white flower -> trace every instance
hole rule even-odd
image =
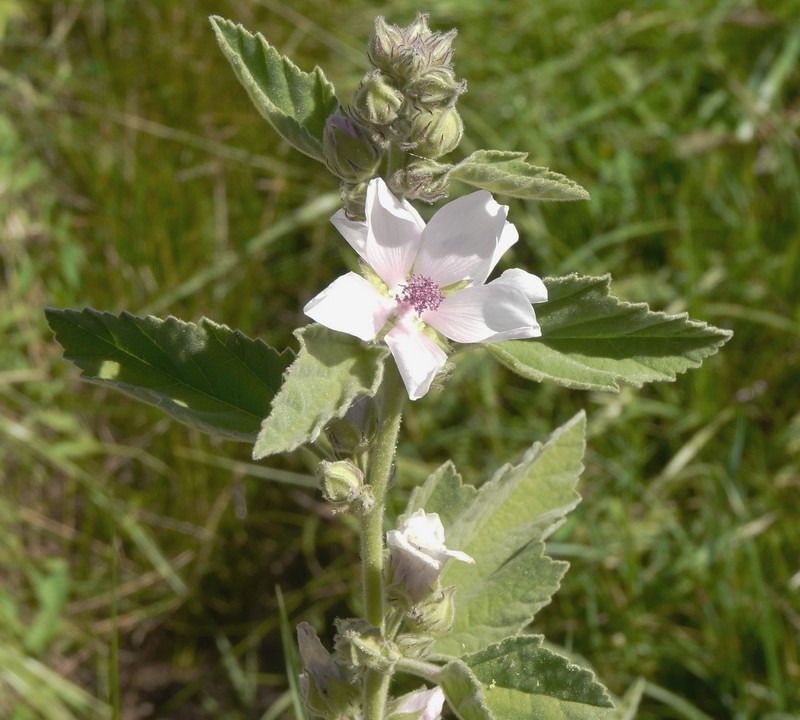
[[[444,528],[437,513],[427,513],[420,508],[403,522],[398,529],[387,532],[387,543],[390,554],[390,580],[392,584],[403,584],[411,598],[416,600],[422,597],[434,587],[447,560],[451,558],[472,564],[474,560],[464,552],[448,550],[444,543]]]
[[[444,693],[438,685],[433,688],[428,690],[419,690],[400,697],[392,714],[420,713],[417,720],[440,720],[445,697]]]
[[[395,198],[380,178],[369,182],[365,205],[366,221],[351,221],[341,210],[331,218],[334,225],[377,276],[368,280],[352,271],[338,278],[306,305],[303,312],[326,327],[370,341],[382,335],[395,359],[411,400],[425,396],[435,375],[442,369],[447,357],[437,333],[458,343],[482,343],[541,336],[541,332],[531,304],[547,300],[547,290],[539,277],[518,269],[507,270],[498,278],[484,285],[502,254],[518,240],[517,228],[506,220],[508,208],[496,203],[488,191],[479,191],[455,200],[438,210],[427,225],[409,203]]]

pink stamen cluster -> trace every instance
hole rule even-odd
[[[398,301],[410,304],[419,315],[426,310],[436,310],[444,299],[445,296],[441,293],[439,286],[431,279],[422,275],[412,274],[409,281],[404,287],[402,292],[397,297]]]

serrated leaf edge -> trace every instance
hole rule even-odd
[[[209,325],[213,328],[218,328],[228,330],[237,337],[249,342],[254,342],[274,352],[280,357],[293,354],[289,348],[279,351],[258,338],[251,338],[240,331],[215,322],[204,316],[197,323],[182,320],[172,315],[162,318],[153,315],[139,316],[125,310],[118,314],[108,311],[101,311],[88,307],[82,309],[46,307],[44,311],[56,340],[62,348],[64,357],[81,370],[81,379],[88,382],[117,389],[130,395],[123,387],[139,387],[105,378],[93,377],[79,365],[77,356],[71,354],[59,339],[60,331],[53,328],[49,321],[50,315],[69,316],[87,315],[99,318],[113,318],[117,320],[138,321],[154,320],[161,325],[174,320],[178,325],[201,327]],[[229,402],[193,385],[189,385],[192,389],[208,398],[259,420],[262,419],[256,414]],[[115,350],[122,352],[144,365],[151,366],[151,363],[104,338],[97,338]],[[161,373],[181,384],[188,385],[184,379],[160,368],[155,368]],[[161,347],[154,343],[152,338],[146,335],[136,323],[132,322],[137,331],[151,344],[163,351]],[[246,368],[260,383],[266,385],[261,377]],[[146,391],[159,394],[157,390],[141,387]],[[218,340],[214,337],[214,341],[220,344]]]
[[[226,49],[228,44],[219,26],[223,24],[236,31],[240,34],[244,34],[256,40],[262,48],[262,52],[273,51],[282,63],[298,73],[303,79],[310,78],[317,88],[329,87],[332,97],[336,98],[335,88],[325,76],[323,70],[316,64],[311,72],[304,71],[288,57],[282,54],[268,42],[260,32],[252,32],[239,23],[234,22],[218,15],[211,15],[209,19],[223,53],[239,78],[235,61]],[[254,101],[251,95],[250,89],[245,86],[248,95],[261,115],[280,136],[297,150],[309,157],[320,162],[324,162],[324,156],[322,148],[322,137],[316,137],[302,124],[294,117],[285,113],[272,103],[267,95],[267,99],[274,108],[275,113],[292,122],[307,142],[309,147],[298,145],[296,141],[283,132],[259,103]]]

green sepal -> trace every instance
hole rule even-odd
[[[137,399],[160,408],[178,420],[208,433],[253,443],[263,418],[280,386],[282,374],[292,361],[293,355],[289,350],[280,353],[266,344],[204,318],[198,323],[185,322],[174,318],[138,317],[126,312],[117,315],[88,308],[81,310],[47,308],[45,314],[57,340],[64,349],[64,355],[82,370],[83,379],[122,391]]]
[[[310,74],[301,70],[288,58],[282,55],[259,33],[251,33],[242,26],[218,16],[211,16],[210,21],[221,49],[229,61],[236,75],[258,110],[280,135],[297,149],[316,160],[324,162],[322,142],[326,119],[339,107],[334,88],[318,66]]]
[[[732,336],[731,332],[688,318],[687,314],[670,315],[650,310],[646,304],[624,302],[610,293],[610,276],[595,277],[572,275],[544,280],[549,296],[548,302],[535,305],[536,316],[542,331],[541,337],[529,340],[509,340],[485,346],[493,356],[516,373],[531,380],[551,382],[574,389],[609,391],[619,391],[622,386],[640,387],[647,382],[675,380],[678,374],[699,366],[706,357],[714,354]]]
[[[294,332],[301,345],[297,357],[285,373],[280,390],[273,400],[269,414],[263,421],[253,449],[253,459],[260,459],[278,453],[291,451],[307,442],[313,442],[325,426],[334,419],[343,417],[354,400],[361,396],[375,396],[383,376],[383,363],[389,350],[383,345],[368,345],[354,337],[334,331],[317,324],[312,324]]]

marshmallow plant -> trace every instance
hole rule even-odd
[[[467,87],[452,67],[454,32],[432,32],[421,14],[407,28],[378,19],[367,52],[371,65],[349,102],[339,98],[320,68],[304,73],[260,36],[217,16],[210,19],[217,41],[258,110],[283,139],[330,170],[340,187],[342,207],[331,219],[346,251],[353,250],[361,269],[332,279],[303,308],[311,322],[295,332],[300,347],[280,351],[206,318],[197,323],[84,310],[47,309],[47,318],[66,354],[89,380],[121,390],[207,432],[252,443],[255,460],[314,444],[325,457],[318,470],[321,494],[336,513],[352,513],[360,520],[363,617],[337,619],[332,650],[326,649],[310,625],[301,622],[296,633],[303,669],[291,682],[308,716],[337,720],[436,720],[446,711],[464,720],[633,717],[635,701],[618,711],[597,678],[526,629],[556,591],[568,564],[547,557],[545,542],[580,500],[576,490],[584,453],[585,419],[580,413],[477,488],[463,483],[454,465],[448,461],[412,492],[401,518],[386,518],[387,499],[403,413],[433,392],[450,392],[444,372],[448,359],[481,344],[492,358],[526,379],[577,389],[609,391],[675,377],[717,351],[731,334],[681,315],[667,315],[611,296],[608,277],[540,277],[522,268],[496,272],[504,253],[520,238],[509,212],[494,196],[540,201],[589,200],[585,190],[562,175],[529,163],[525,152],[479,150],[457,160],[444,159],[457,148],[465,130],[456,103]],[[426,225],[414,203],[439,203],[453,188],[459,196],[437,208]]]

